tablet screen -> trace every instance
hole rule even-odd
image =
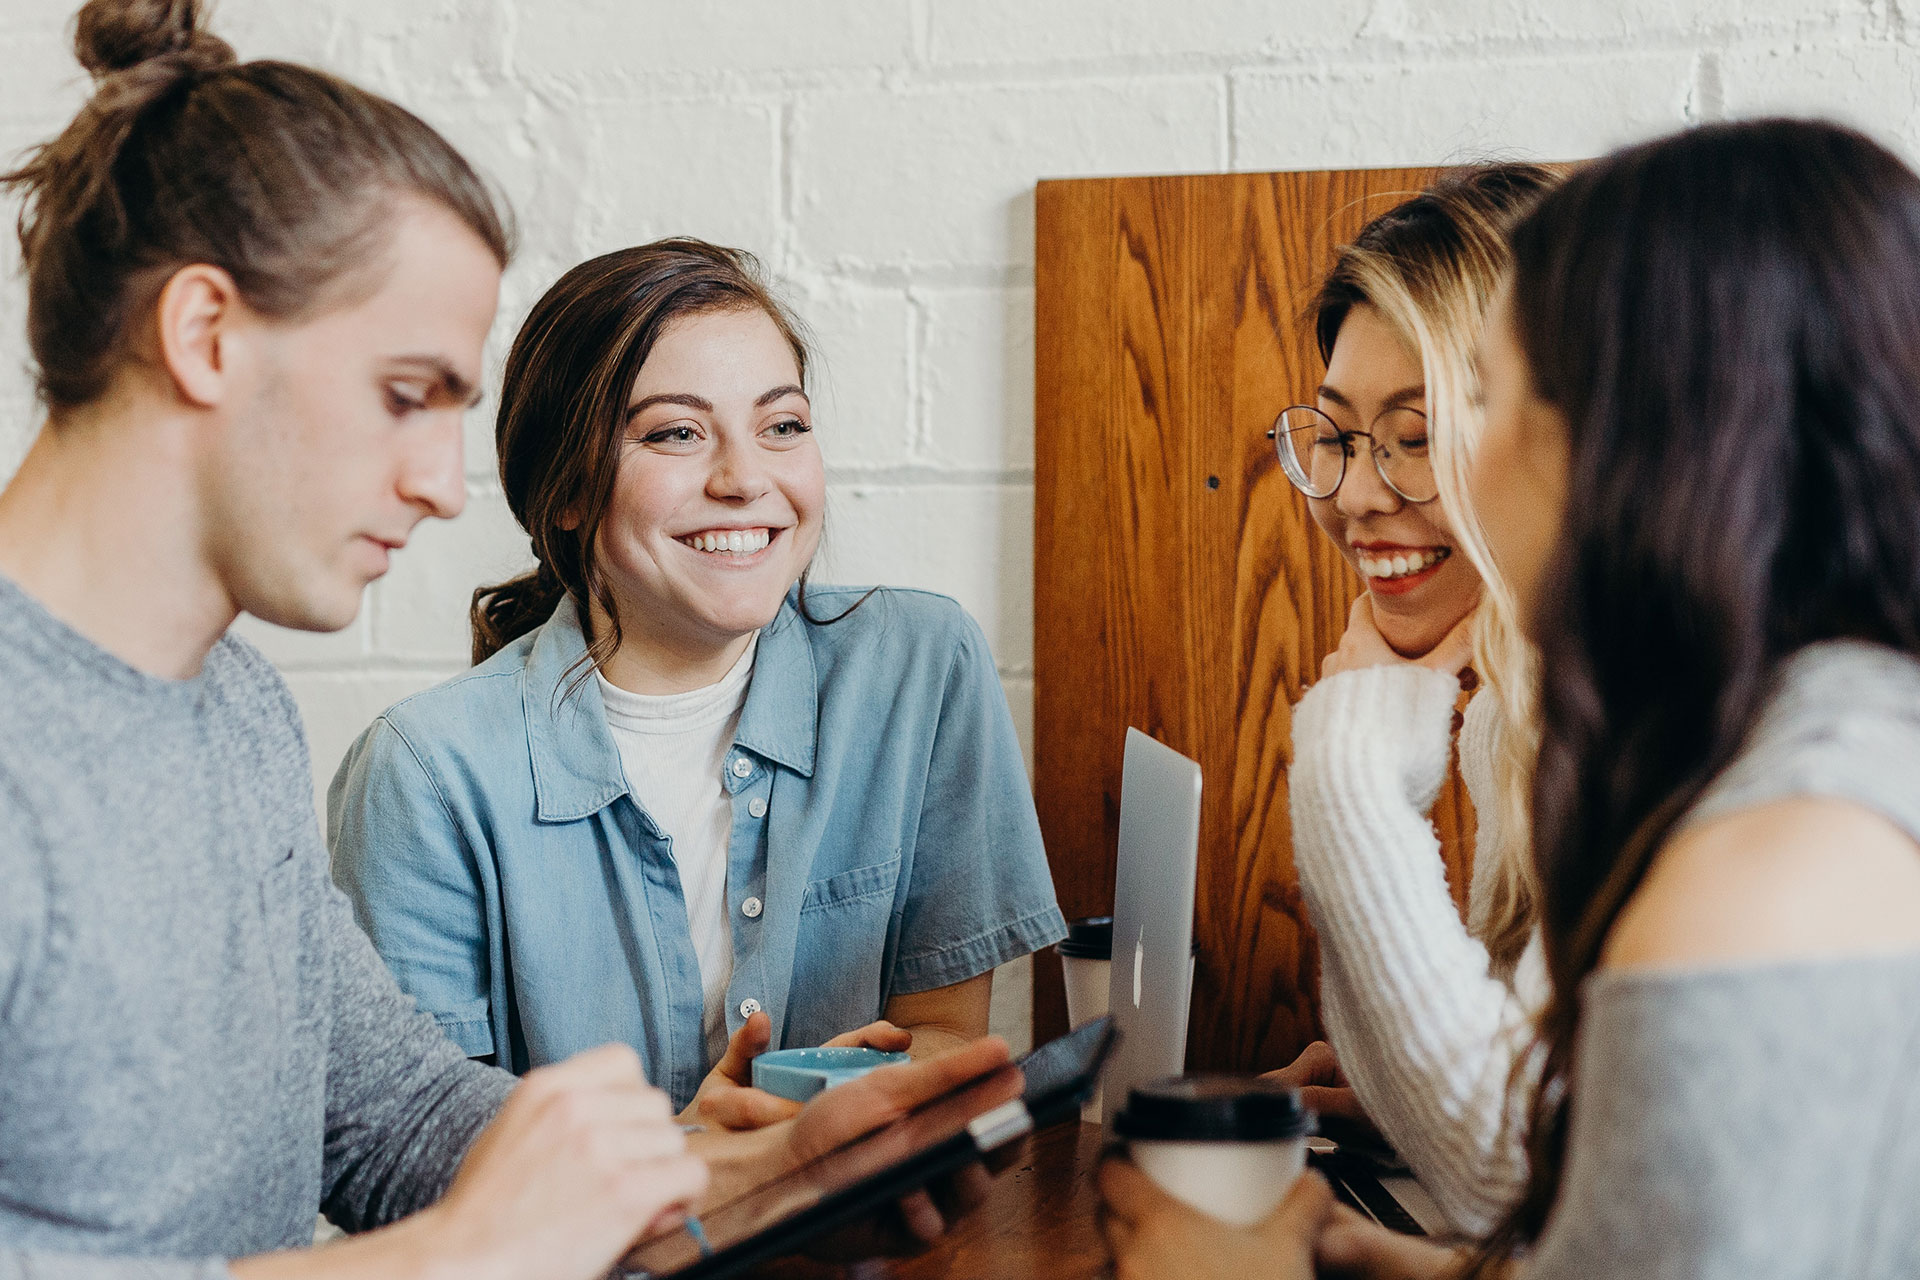
[[[700,1236],[683,1229],[641,1246],[625,1260],[629,1273],[641,1277],[720,1275],[778,1252],[790,1252],[806,1239],[837,1224],[849,1214],[906,1194],[1039,1125],[1070,1115],[1091,1088],[1113,1038],[1104,1019],[1050,1043],[1021,1062],[1027,1077],[1021,1098],[1010,1102],[999,1072],[986,1076],[928,1103],[896,1121],[702,1214]]]

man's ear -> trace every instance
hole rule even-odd
[[[233,278],[222,269],[206,264],[192,264],[175,271],[162,289],[156,307],[160,359],[181,398],[198,407],[212,407],[224,400],[229,388],[232,332],[245,306]]]

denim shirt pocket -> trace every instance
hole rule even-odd
[[[809,883],[804,892],[800,909],[803,917],[813,913],[841,909],[880,898],[891,903],[901,870],[901,860],[897,849],[889,861],[858,867]]]
[[[903,862],[896,849],[888,861],[860,866],[809,882],[802,896],[783,1042],[790,1047],[818,1045],[834,1035],[855,1029],[882,1016],[891,918]]]

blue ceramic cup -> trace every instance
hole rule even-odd
[[[803,1104],[824,1090],[857,1078],[881,1066],[908,1061],[910,1056],[904,1052],[889,1052],[861,1047],[824,1047],[780,1050],[764,1053],[752,1060],[753,1087]]]

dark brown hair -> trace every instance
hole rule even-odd
[[[596,667],[616,651],[622,638],[615,602],[595,563],[593,548],[614,486],[630,393],[646,358],[671,322],[693,314],[747,309],[763,311],[791,347],[804,386],[811,357],[800,325],[764,283],[752,254],[690,238],[675,238],[608,253],[572,268],[535,305],[507,357],[496,432],[500,474],[508,505],[531,539],[537,568],[506,582],[475,590],[470,613],[475,664],[544,623],[564,597],[575,600],[584,629],[592,633],[590,602],[598,602],[610,623],[607,633],[592,637],[585,661]]]
[[[458,152],[428,125],[392,102],[315,69],[277,61],[236,62],[231,46],[202,28],[199,0],[89,0],[75,19],[74,52],[97,83],[92,97],[60,135],[38,147],[0,183],[25,193],[18,228],[29,292],[28,328],[41,396],[56,411],[97,400],[132,353],[141,320],[172,273],[195,262],[216,266],[230,274],[249,306],[274,319],[295,320],[341,300],[377,265],[394,198],[411,193],[444,206],[473,230],[504,266],[510,251],[510,231],[489,191]]]
[[[1820,122],[1773,120],[1704,127],[1613,154],[1577,172],[1514,230],[1514,326],[1537,394],[1567,420],[1570,503],[1529,625],[1542,653],[1541,736],[1534,785],[1535,845],[1551,996],[1540,1022],[1545,1064],[1531,1109],[1529,1187],[1489,1249],[1502,1254],[1540,1234],[1557,1199],[1566,1152],[1581,991],[1613,927],[1683,814],[1738,753],[1786,658],[1813,641],[1850,636],[1920,655],[1920,286],[1920,179],[1885,148],[1853,131]]]

